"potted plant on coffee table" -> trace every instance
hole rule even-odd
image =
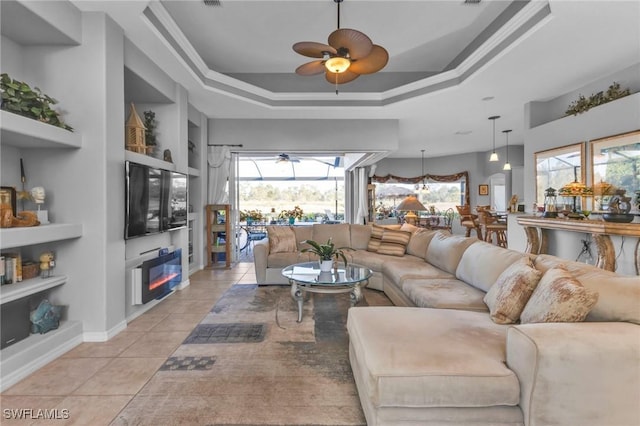
[[[320,269],[322,273],[332,270],[334,257],[337,260],[342,259],[346,268],[348,262],[344,252],[346,250],[353,250],[349,247],[336,247],[331,238],[324,245],[312,240],[306,240],[302,242],[309,245],[310,247],[302,249],[301,252],[304,253],[308,252],[316,254],[319,258]]]

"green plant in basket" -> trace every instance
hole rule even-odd
[[[301,243],[305,243],[312,247],[302,249],[301,252],[304,253],[308,252],[316,254],[322,261],[326,261],[331,260],[334,258],[338,259],[342,259],[346,267],[348,262],[344,252],[346,250],[354,250],[349,247],[341,247],[337,248],[330,237],[326,244],[321,244],[315,241],[311,240],[305,240]]]

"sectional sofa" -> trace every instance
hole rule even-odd
[[[590,266],[547,255],[534,256],[502,248],[471,238],[412,228],[387,230],[376,226],[340,224],[272,229],[268,238],[275,240],[259,242],[253,249],[258,283],[287,283],[280,273],[282,266],[312,259],[299,251],[305,238],[323,242],[331,237],[338,246],[350,246],[350,261],[370,267],[374,272],[369,287],[385,292],[396,307],[354,307],[349,310],[347,326],[350,339],[350,362],[368,425],[574,425],[623,426],[640,425],[640,278],[619,275]]]

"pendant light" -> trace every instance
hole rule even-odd
[[[429,189],[425,182],[424,163],[424,149],[421,150],[422,162],[422,175],[421,173],[422,179],[422,183],[421,192],[426,193],[430,190]]]
[[[499,116],[492,116],[488,119],[493,121],[493,150],[489,160],[491,162],[497,162],[499,159],[498,155],[495,150],[495,120],[501,117]]]
[[[503,134],[504,132],[506,136],[506,161],[503,167],[503,170],[508,171],[512,170],[511,169],[511,166],[509,162],[508,155],[508,134],[513,130],[503,130]]]

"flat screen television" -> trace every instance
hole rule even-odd
[[[187,175],[128,161],[125,164],[125,200],[126,204],[125,221],[125,239],[143,236],[185,227],[187,224],[188,184]]]

